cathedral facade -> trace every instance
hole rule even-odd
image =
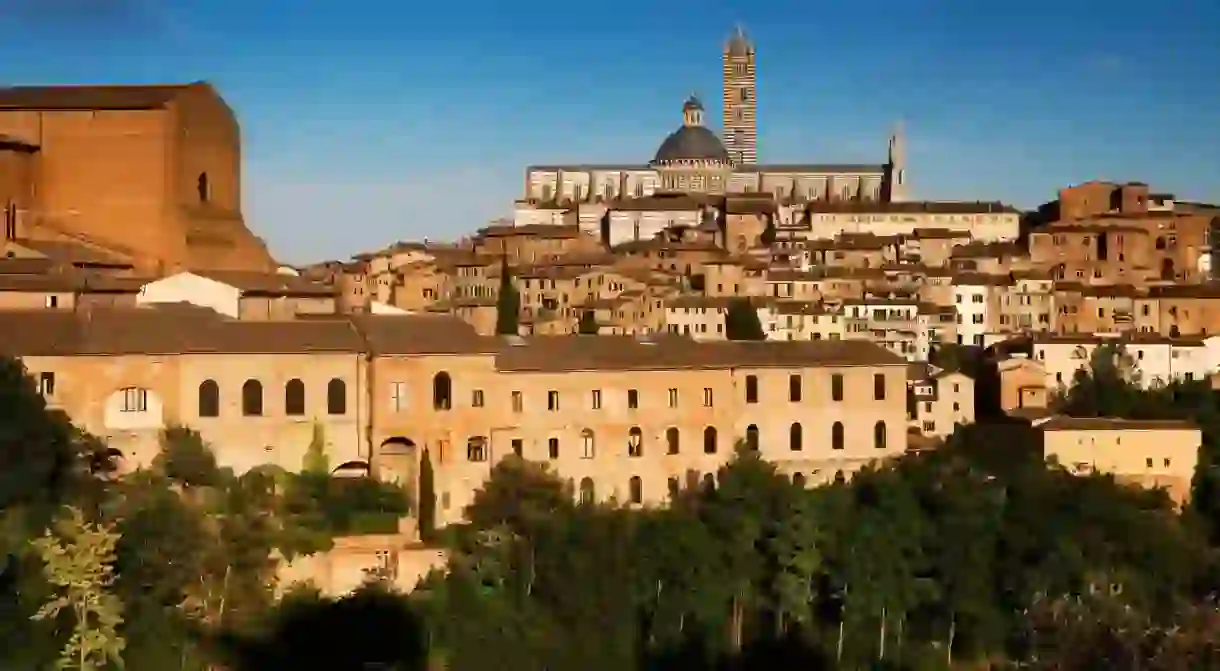
[[[770,164],[758,163],[756,49],[739,27],[725,43],[722,52],[723,76],[723,120],[721,136],[705,125],[703,104],[692,95],[682,106],[682,125],[663,140],[652,160],[645,164],[538,165],[527,167],[524,200],[539,204],[574,204],[584,202],[608,202],[646,197],[662,191],[720,195],[761,193],[789,202],[814,201],[852,201],[897,202],[908,200],[904,137],[900,127],[891,135],[886,161],[875,164]]]

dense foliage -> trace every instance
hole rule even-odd
[[[505,257],[502,262],[500,270],[500,285],[496,303],[497,310],[496,333],[500,335],[519,335],[520,297],[510,268]]]
[[[539,465],[512,458],[501,461],[465,513],[469,523],[437,534],[450,550],[450,562],[407,598],[374,583],[338,601],[299,589],[274,604],[272,573],[276,556],[326,549],[335,533],[354,530],[369,509],[396,515],[408,506],[400,491],[368,481],[336,482],[313,454],[300,474],[261,469],[238,476],[218,468],[196,432],[170,428],[154,468],[121,478],[107,476],[101,446],[44,408],[34,386],[14,367],[0,393],[25,412],[0,414],[0,447],[31,456],[29,465],[11,454],[0,457],[18,476],[3,479],[4,516],[7,562],[0,593],[0,668],[49,669],[71,647],[72,636],[120,653],[127,669],[292,668],[471,670],[857,668],[1002,668],[1191,671],[1220,665],[1220,613],[1215,606],[1217,505],[1210,473],[1198,476],[1193,507],[1181,515],[1163,492],[1135,489],[1102,475],[1078,477],[1042,460],[1040,432],[1022,423],[964,426],[940,448],[860,471],[851,481],[808,490],[751,452],[740,452],[709,484],[692,482],[666,508],[632,509],[609,504],[577,504],[569,484]],[[1122,353],[1103,349],[1055,403],[1074,415],[1191,418],[1206,429],[1202,463],[1215,464],[1216,398],[1204,382],[1140,390]],[[90,588],[107,594],[122,618],[75,618],[67,605],[55,616],[33,617],[69,594],[30,540],[59,537],[66,557],[89,529],[114,540],[112,555],[89,565],[92,575],[114,575]],[[60,460],[39,459],[26,440],[46,440]],[[64,504],[75,504],[82,517],[55,517]],[[434,511],[432,484],[418,505]]]
[[[757,313],[757,309],[748,298],[732,298],[725,313],[725,335],[728,340],[749,340],[758,341],[765,340],[766,336]]]

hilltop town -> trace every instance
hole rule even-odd
[[[436,471],[436,524],[455,523],[496,462],[509,453],[548,463],[587,501],[612,499],[632,505],[662,504],[687,481],[712,477],[738,444],[760,452],[787,476],[809,486],[844,480],[876,460],[928,448],[985,413],[1007,414],[1043,429],[1048,455],[1084,474],[1098,468],[1187,498],[1201,440],[1199,429],[1180,424],[1134,425],[1114,418],[1077,422],[1049,415],[1052,399],[1103,345],[1123,345],[1147,387],[1207,378],[1220,368],[1220,285],[1213,283],[1212,231],[1220,224],[1220,205],[1188,201],[1137,182],[1082,181],[1030,212],[998,202],[919,201],[900,124],[874,164],[767,165],[758,153],[755,47],[739,32],[724,45],[724,119],[719,134],[708,127],[703,102],[693,97],[681,104],[680,125],[637,165],[530,165],[512,214],[455,241],[401,241],[350,258],[291,268],[278,264],[241,214],[241,137],[236,115],[211,85],[35,87],[0,89],[0,199],[5,205],[0,282],[0,353],[21,358],[49,404],[106,441],[128,470],[152,463],[162,428],[181,423],[201,432],[223,465],[242,471],[269,464],[296,470],[319,432],[337,474],[373,475],[417,487],[422,458]],[[437,557],[405,554],[394,565],[411,584]],[[327,574],[318,580],[339,592],[351,582]],[[359,561],[389,562],[384,548]]]

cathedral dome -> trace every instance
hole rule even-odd
[[[730,157],[722,142],[715,133],[703,125],[703,106],[696,97],[692,96],[683,105],[684,125],[666,137],[655,154],[653,164],[663,164],[681,161],[707,161],[729,163]]]

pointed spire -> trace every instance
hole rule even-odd
[[[747,55],[754,50],[742,25],[738,22],[734,28],[733,32],[729,38],[726,47],[727,52],[731,55]]]

